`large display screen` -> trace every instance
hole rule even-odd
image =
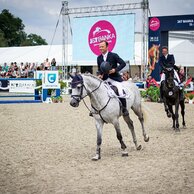
[[[116,53],[124,60],[130,60],[134,59],[134,37],[135,15],[133,14],[127,14],[123,15],[111,15],[107,16],[87,17],[81,17],[73,19],[73,61],[78,63],[81,62],[96,62],[97,55],[100,55],[99,49],[99,45],[100,41],[104,40],[108,41],[109,45],[109,50]]]

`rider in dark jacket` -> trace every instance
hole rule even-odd
[[[163,92],[161,88],[163,87],[161,87],[165,79],[164,69],[167,68],[173,68],[174,70],[175,81],[175,85],[180,87],[180,89],[182,89],[182,85],[178,74],[177,71],[179,72],[179,68],[175,65],[175,62],[174,55],[170,54],[168,54],[168,47],[164,46],[163,48],[162,46],[162,55],[159,60],[159,64],[161,69],[160,73],[163,75],[161,75],[160,86],[160,97],[162,101],[163,97]]]
[[[114,85],[117,86],[119,93],[121,93],[119,85],[119,84],[116,83],[118,82],[122,82],[123,80],[119,72],[122,69],[126,66],[126,63],[115,53],[109,52],[108,49],[108,42],[104,41],[101,41],[99,47],[101,53],[102,54],[97,57],[98,71],[98,77],[104,80],[110,78],[110,82]],[[129,115],[127,108],[126,101],[126,99],[124,98],[119,98],[122,104],[123,117]],[[107,64],[107,68],[106,66]],[[115,80],[116,82],[114,82]]]

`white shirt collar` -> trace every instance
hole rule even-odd
[[[102,54],[104,61],[106,61],[108,53],[108,51],[104,54]]]

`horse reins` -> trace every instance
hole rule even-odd
[[[80,95],[72,95],[72,99],[73,98],[78,101],[79,101],[83,100],[84,104],[89,111],[91,112],[90,108],[89,108],[84,99],[85,97],[89,96],[93,93],[99,89],[102,83],[102,80],[100,83],[97,88],[96,88],[90,92],[90,90],[89,92],[83,83],[83,81],[82,81],[77,82],[82,84]],[[99,110],[97,109],[91,104],[91,106],[95,111],[96,112],[91,114],[99,114],[100,118],[106,123],[107,123],[103,118],[101,114],[101,111],[105,109],[110,101],[111,97],[110,99],[110,96],[106,104]],[[83,89],[84,87],[87,92],[87,96],[86,94],[83,98],[82,95],[83,93]],[[76,98],[73,97],[78,97],[81,99],[79,100]]]

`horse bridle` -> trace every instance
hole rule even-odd
[[[72,98],[78,102],[79,102],[86,97],[89,96],[94,92],[99,89],[102,83],[102,80],[100,83],[95,89],[90,92],[91,91],[88,91],[83,82],[83,80],[79,81],[73,83],[77,85],[81,84],[80,88],[81,86],[81,91],[79,95],[71,95]],[[84,96],[81,95],[83,95],[83,90],[84,88],[87,92],[88,93]]]
[[[91,91],[88,91],[83,82],[83,80],[79,81],[73,83],[77,85],[80,84],[81,84],[81,90],[80,95],[71,95],[71,97],[79,103],[82,99],[87,109],[91,112],[90,108],[89,108],[84,100],[85,97],[89,96],[93,93],[99,89],[102,83],[102,80],[100,83],[95,89],[90,92]],[[91,107],[95,110],[95,114],[99,114],[102,120],[106,123],[108,122],[106,121],[105,121],[101,114],[101,111],[105,109],[110,101],[111,97],[110,99],[110,96],[106,104],[99,110],[97,110],[91,103]],[[88,93],[84,96],[82,96],[83,94],[83,87],[87,92]]]
[[[172,74],[170,78],[170,75],[168,78],[166,73],[166,80],[165,80],[168,88],[171,89],[173,88],[175,84],[174,83],[174,72],[172,77]],[[173,68],[166,68],[166,69],[168,72],[173,71]],[[171,83],[169,83],[169,82],[170,79],[170,82],[173,82]],[[171,84],[172,84],[172,85],[171,86]]]

